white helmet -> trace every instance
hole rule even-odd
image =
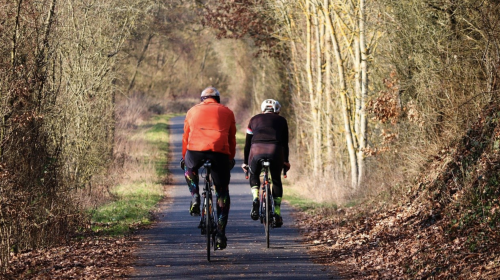
[[[273,99],[265,99],[261,105],[261,110],[262,112],[266,111],[270,111],[275,113],[279,113],[281,108],[281,106],[279,102]]]

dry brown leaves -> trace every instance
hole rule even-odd
[[[399,205],[387,206],[372,203],[334,213],[298,214],[299,225],[307,241],[311,245],[314,255],[318,256],[321,263],[335,266],[341,275],[348,279],[500,279],[500,222],[499,218],[500,206],[499,174],[500,170],[500,106],[493,105],[478,119],[477,123],[468,130],[463,137],[449,146],[445,146],[436,156],[431,159],[407,197],[401,198]]]
[[[44,250],[31,251],[13,255],[10,264],[8,272],[3,275],[0,275],[0,279],[112,279],[122,278],[130,273],[132,264],[134,260],[132,256],[133,242],[130,238],[87,237],[82,240],[70,242],[68,245],[56,247]]]
[[[321,263],[334,266],[341,276],[347,279],[498,279],[500,275],[500,247],[498,242],[486,244],[481,253],[471,253],[466,243],[467,237],[458,238],[453,240],[449,239],[441,224],[446,222],[442,220],[431,225],[419,225],[412,214],[420,210],[406,206],[389,209],[378,209],[360,216],[359,210],[353,210],[327,217],[313,216],[303,213],[298,215],[299,225],[317,260]]]

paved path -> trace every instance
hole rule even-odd
[[[162,212],[159,221],[154,228],[140,233],[141,240],[137,254],[138,261],[131,279],[318,279],[337,279],[328,267],[313,263],[305,245],[300,242],[300,237],[297,229],[293,227],[293,222],[289,213],[290,207],[286,204],[282,206],[284,224],[282,228],[271,230],[271,248],[266,248],[264,228],[259,221],[250,220],[251,196],[248,181],[244,179],[244,174],[239,167],[242,162],[241,158],[237,159],[235,168],[233,169],[230,187],[231,205],[226,233],[228,244],[226,250],[211,252],[211,262],[207,262],[205,239],[197,228],[199,217],[191,217],[188,212],[190,195],[177,161],[180,157],[184,117],[177,117],[172,119],[170,124],[172,161],[169,168],[173,175],[173,185],[168,186],[167,198],[161,205]]]

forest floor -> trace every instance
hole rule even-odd
[[[313,213],[302,213],[297,217],[306,241],[312,244],[314,255],[319,256],[319,262],[337,267],[342,276],[348,279],[500,279],[500,106],[492,103],[471,127],[460,137],[444,144],[440,152],[428,159],[414,183],[399,189],[399,195],[393,195],[393,203],[381,203],[382,199],[376,197],[353,208],[339,209],[315,209]]]
[[[74,240],[65,245],[43,250],[37,250],[16,254],[12,254],[8,272],[3,275],[0,275],[0,279],[93,279],[112,279],[123,278],[130,273],[134,259],[132,256],[135,242],[133,237],[101,237],[93,235]]]
[[[311,252],[319,263],[334,266],[342,278],[347,279],[500,279],[500,255],[498,233],[493,233],[497,238],[483,236],[483,243],[473,243],[471,237],[463,236],[450,238],[449,228],[446,220],[435,221],[427,224],[415,223],[415,216],[410,215],[415,211],[408,211],[411,206],[400,206],[378,211],[372,210],[364,212],[359,209],[352,209],[340,210],[333,214],[328,210],[324,210],[320,213],[313,214],[299,213],[297,218],[306,242],[311,245]]]

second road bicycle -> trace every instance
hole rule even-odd
[[[270,159],[261,159],[263,176],[260,193],[259,218],[265,229],[266,241],[266,245],[268,249],[270,246],[270,229],[275,227],[274,219],[275,215],[274,201],[273,197],[272,192],[270,173]],[[248,171],[245,171],[245,176],[248,180]],[[283,172],[285,178],[287,178],[285,168]]]

